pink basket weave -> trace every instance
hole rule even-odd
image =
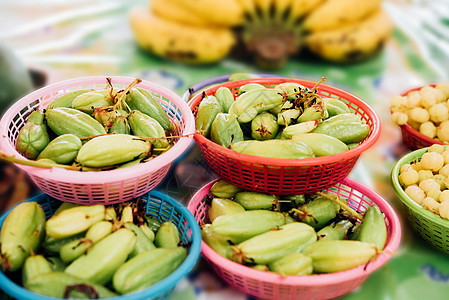
[[[375,260],[367,264],[345,271],[326,274],[299,276],[289,276],[283,277],[279,274],[256,270],[231,261],[218,254],[202,241],[202,253],[214,271],[226,282],[237,289],[251,295],[264,299],[331,299],[345,294],[355,289],[368,277],[370,273],[382,266],[393,254],[397,249],[400,243],[401,231],[399,220],[391,206],[377,194],[360,184],[349,179],[345,179],[326,190],[348,200],[348,205],[359,211],[363,211],[375,203],[383,212],[388,230],[387,242],[383,251]],[[202,188],[194,195],[188,204],[188,208],[195,217],[199,224],[208,220],[207,211],[209,207],[204,200],[211,187],[217,181],[213,181]]]
[[[107,171],[91,172],[72,171],[59,168],[48,169],[28,166],[17,164],[18,167],[26,171],[35,184],[45,193],[59,200],[86,205],[99,204],[112,204],[130,200],[144,194],[152,189],[160,183],[168,171],[172,162],[184,152],[192,140],[190,136],[176,139],[174,146],[170,150],[147,162],[131,167]],[[72,79],[47,86],[29,94],[18,101],[8,109],[0,121],[0,149],[7,154],[26,159],[16,151],[15,145],[20,128],[24,125],[30,113],[37,109],[41,110],[45,108],[55,99],[69,92],[82,89],[104,89],[106,85],[106,76],[97,76]],[[177,135],[193,134],[194,130],[194,118],[187,104],[175,93],[159,85],[147,81],[143,81],[136,86],[149,90],[162,105],[175,129]],[[110,76],[114,88],[123,89],[135,79],[130,77]]]

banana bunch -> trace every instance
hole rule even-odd
[[[283,66],[287,61],[289,56],[296,55],[305,49],[326,60],[339,63],[360,61],[371,56],[380,50],[391,33],[392,23],[381,5],[382,0],[229,0],[225,1],[203,0],[194,1],[188,0],[150,0],[150,9],[135,8],[130,14],[130,21],[136,40],[140,47],[159,56],[182,62],[200,64],[216,62],[227,56],[233,49],[235,53],[243,53],[253,59],[262,68],[274,69]]]

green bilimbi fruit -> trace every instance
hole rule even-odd
[[[3,271],[15,271],[21,268],[26,258],[30,255],[30,251],[36,251],[44,237],[45,233],[44,229],[46,217],[44,212],[40,205],[36,202],[23,202],[17,206],[8,214],[3,223],[0,234],[0,265]]]
[[[160,248],[147,251],[140,254],[132,258],[122,265],[113,276],[112,282],[115,290],[122,294],[130,293],[144,289],[156,283],[165,278],[176,270],[186,258],[187,252],[185,248],[181,247],[175,247],[173,248]]]
[[[134,232],[125,228],[121,228],[105,237],[97,243],[85,254],[73,261],[65,270],[66,273],[99,284],[105,284],[110,281],[117,270],[126,260],[129,255],[133,250],[136,242],[136,236]]]
[[[294,135],[310,133],[312,130],[316,128],[319,122],[315,120],[316,121],[309,121],[288,126],[284,128],[283,133],[284,137],[288,139],[291,139]]]
[[[128,121],[131,129],[134,135],[142,137],[155,138],[155,140],[151,140],[151,143],[157,148],[166,148],[169,144],[166,138],[165,131],[158,121],[151,117],[139,111],[135,110],[130,112],[128,116]]]
[[[50,109],[58,107],[65,107],[70,108],[74,99],[78,96],[88,92],[92,92],[92,90],[78,90],[76,91],[70,92],[58,98],[50,103],[47,107],[47,109]]]
[[[270,271],[280,274],[284,276],[289,275],[294,275],[298,276],[303,275],[308,275],[312,274],[313,270],[312,262],[312,258],[309,257],[301,253],[290,253],[274,261],[268,265]]]
[[[79,150],[82,145],[80,138],[75,135],[71,134],[64,134],[53,139],[42,151],[39,155],[37,159],[50,159],[59,164],[69,164],[73,162],[77,155]]]
[[[375,245],[379,251],[383,250],[386,242],[387,236],[387,229],[384,218],[382,213],[377,205],[372,205],[367,209],[360,229],[360,233],[357,239],[360,241],[367,243],[371,243]]]
[[[322,100],[324,101],[325,107],[329,115],[329,117],[332,117],[336,115],[347,113],[351,113],[349,107],[343,102],[339,100],[331,98],[326,98]]]
[[[314,133],[310,133],[298,134],[294,134],[291,140],[303,142],[308,145],[312,150],[315,156],[319,157],[337,154],[349,150],[348,146],[344,143],[338,139],[331,136],[324,134]]]
[[[303,194],[300,194],[296,195],[282,195],[281,194],[280,199],[290,200],[295,202],[296,206],[298,206],[305,203],[306,201],[305,195]]]
[[[145,215],[144,217],[147,224],[150,229],[155,233],[157,232],[160,227],[162,223],[161,221],[154,216],[149,215]]]
[[[303,205],[297,210],[296,209],[294,215],[296,219],[308,224],[312,226],[317,229],[320,229],[326,225],[330,221],[335,218],[340,209],[339,205],[331,200],[323,198],[316,198],[308,203]]]
[[[22,268],[22,285],[26,288],[27,288],[28,282],[29,280],[38,275],[47,273],[52,272],[52,269],[50,264],[43,255],[39,254],[35,255],[31,255],[26,258]]]
[[[212,141],[227,148],[233,143],[243,141],[244,139],[243,133],[241,128],[237,120],[234,116],[230,114],[218,113],[215,118],[215,119],[212,123],[211,127],[210,136]]]
[[[231,145],[232,150],[246,154],[260,156],[265,157],[291,159],[297,159],[314,157],[314,154],[312,150],[309,146],[302,142],[290,140],[278,140],[274,140],[258,141],[244,141],[236,143]]]
[[[259,114],[264,111],[269,110],[278,106],[282,104],[284,100],[284,93],[279,89],[269,89],[265,88],[263,89],[258,89],[249,91],[237,97],[229,112],[230,113],[235,115],[240,123],[246,123],[251,121]]]
[[[66,265],[59,256],[47,256],[46,258],[47,260],[50,264],[52,271],[61,272],[63,272],[66,267]]]
[[[273,195],[266,194],[255,192],[247,191],[243,191],[236,194],[235,198],[235,202],[241,205],[244,209],[248,210],[261,209],[271,209],[276,203],[276,197]]]
[[[47,146],[50,141],[47,131],[47,127],[44,123],[44,114],[40,111],[33,111],[30,115],[26,123],[20,130],[17,139],[16,144],[16,148],[19,153],[23,154],[26,158],[31,159],[36,159],[41,151]]]
[[[247,79],[260,78],[260,76],[256,74],[250,73],[244,73],[238,72],[240,73],[235,73],[231,74],[228,80],[229,81],[233,81]]]
[[[147,224],[143,223],[144,224],[139,225],[139,227],[142,231],[147,237],[151,242],[154,242],[155,238],[155,234],[150,228]]]
[[[104,220],[106,211],[104,205],[94,205],[90,206],[79,206],[67,209],[56,215],[54,215],[45,222],[45,230],[47,235],[59,239],[68,237],[82,232],[86,230],[96,223],[100,221]]]
[[[105,220],[96,223],[91,226],[87,231],[85,235],[85,238],[90,240],[94,243],[98,242],[99,241],[105,237],[113,231],[113,224],[110,222]]]
[[[63,299],[68,297],[78,299],[93,299],[93,297],[104,298],[110,298],[118,296],[118,295],[101,285],[93,283],[93,282],[70,275],[65,272],[57,272],[53,272],[42,274],[34,277],[28,280],[27,289],[35,293],[46,296]],[[89,287],[89,289],[78,290],[77,286]],[[90,293],[86,291],[86,290],[90,291]]]
[[[123,223],[132,223],[134,222],[133,209],[131,206],[132,205],[127,205],[123,207],[121,211],[120,221]]]
[[[252,211],[247,211],[230,215],[223,216],[215,220],[212,224],[212,230],[217,233],[225,237],[235,244],[241,242],[259,234],[263,233],[271,229],[279,227],[285,224],[285,218],[282,213],[264,210],[250,210]]]
[[[342,220],[338,222],[337,223],[326,226],[317,232],[318,239],[319,241],[330,240],[343,240],[346,236],[349,230],[350,229],[354,226],[350,221],[346,220]]]
[[[258,265],[250,266],[250,268],[257,270],[266,272],[270,271],[267,265],[263,265],[257,264]]]
[[[132,223],[126,223],[125,222],[124,227],[129,229],[133,231],[136,235],[136,241],[135,246],[133,250],[130,255],[130,257],[134,257],[143,252],[154,249],[156,247],[146,234],[144,233],[140,227]]]
[[[225,87],[221,87],[215,92],[215,96],[217,100],[221,105],[224,113],[228,113],[229,109],[234,102],[234,97],[232,93],[229,88]]]
[[[131,130],[127,117],[123,116],[117,116],[108,131],[108,133],[125,134],[131,134]]]
[[[316,105],[312,105],[311,107],[306,108],[302,114],[298,117],[297,121],[301,123],[301,122],[305,122],[315,120],[319,120],[323,118],[325,110],[321,105],[317,104]]]
[[[221,179],[212,185],[210,191],[215,197],[222,198],[231,198],[235,197],[236,193],[237,193],[244,190],[240,187],[236,186]]]
[[[364,140],[370,133],[370,129],[369,125],[358,122],[349,122],[343,123],[331,124],[325,127],[318,127],[312,131],[315,133],[322,133],[334,137],[347,144],[358,143]],[[341,116],[338,115],[334,117]]]
[[[131,110],[138,110],[144,114],[149,116],[157,121],[161,125],[163,129],[169,131],[171,128],[171,123],[164,109],[158,100],[156,100],[152,94],[148,90],[141,88],[133,88],[127,96],[126,103]]]
[[[263,112],[255,117],[251,122],[251,134],[254,139],[259,140],[264,140],[273,139],[276,135],[278,131],[279,127],[275,116],[268,112]]]
[[[113,104],[112,99],[111,99],[103,94],[96,92],[88,92],[80,95],[76,97],[73,101],[71,105],[72,108],[82,111],[90,115],[93,113],[95,108],[112,106]]]
[[[122,164],[115,169],[121,169],[134,166],[140,164],[145,159],[143,158],[138,158],[138,159]]]
[[[282,111],[278,113],[277,122],[280,125],[287,125],[287,126],[291,124],[293,120],[295,120],[299,117],[300,113],[300,110],[296,109],[291,109],[283,111]]]
[[[107,107],[109,108],[98,108],[94,110],[93,114],[92,114],[95,119],[102,124],[106,128],[110,128],[118,117],[125,117],[125,119],[128,115],[129,114],[125,111],[120,109],[115,109],[111,107]]]
[[[317,236],[313,227],[303,223],[296,222],[283,225],[277,230],[271,230],[253,237],[233,247],[235,253],[233,257],[240,263],[244,263],[269,264],[282,257],[288,254],[300,252],[303,248],[317,240]]]
[[[212,124],[218,114],[223,112],[223,108],[218,101],[214,96],[206,96],[201,102],[198,107],[198,111],[197,112],[195,121],[196,125],[196,129],[199,130],[204,131],[204,136],[209,138]]]
[[[76,161],[83,166],[92,167],[103,167],[112,166],[124,163],[143,157],[147,157],[151,152],[151,148],[150,143],[131,135],[121,134],[112,134],[114,135],[109,135],[97,137],[89,141],[81,147],[76,158]]]
[[[211,222],[222,216],[243,212],[245,211],[245,208],[243,207],[238,203],[229,199],[221,198],[216,198],[212,199],[210,207],[208,211],[208,215]]]
[[[54,213],[53,215],[56,215],[65,210],[69,208],[75,207],[80,205],[78,204],[77,204],[70,202],[63,202],[57,209]]]
[[[362,223],[357,223],[351,230],[349,237],[350,240],[358,240],[361,232],[361,229]]]
[[[65,264],[67,264],[73,261],[79,257],[84,254],[92,247],[94,243],[92,240],[83,237],[69,242],[61,247],[59,255],[62,260]]]
[[[332,273],[347,270],[367,263],[371,260],[375,258],[378,252],[375,245],[358,241],[348,240],[327,240],[310,244],[303,249],[301,253],[312,258],[314,272],[325,273]]]
[[[207,245],[209,246],[216,252],[222,256],[226,258],[231,259],[232,256],[234,252],[233,251],[230,244],[225,237],[213,231],[212,227],[211,229],[212,224],[206,224],[202,226],[201,230],[201,234],[202,238]]]
[[[309,89],[299,83],[291,82],[284,82],[286,83],[282,83],[274,87],[282,90],[288,95],[288,100],[290,100],[291,101],[296,99],[297,98],[297,94],[302,90],[307,90]]]
[[[73,134],[81,138],[91,136],[106,134],[104,127],[96,120],[87,114],[78,110],[71,108],[61,107],[57,107],[52,109],[47,109],[45,113],[45,117],[48,125],[57,135],[69,134]]]
[[[265,89],[265,86],[262,85],[257,83],[250,83],[242,86],[238,89],[238,95],[242,95],[242,94],[252,90],[263,89]]]
[[[171,221],[167,221],[167,222],[162,223],[157,232],[156,233],[154,242],[157,247],[160,248],[166,248],[177,247],[180,242],[180,238],[178,229],[176,225],[172,222]]]
[[[62,247],[72,241],[81,239],[84,235],[84,233],[80,233],[80,234],[73,235],[65,238],[56,238],[46,235],[41,245],[44,250],[45,254],[54,255],[59,254]]]
[[[351,122],[361,122],[360,116],[357,115],[352,113],[342,113],[344,114],[339,114],[322,121],[319,125],[317,129],[321,130],[325,130],[325,128],[321,129],[322,127],[326,127],[331,125],[348,123]]]

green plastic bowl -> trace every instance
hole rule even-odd
[[[395,192],[406,209],[408,219],[415,231],[427,242],[437,249],[449,255],[449,220],[441,218],[440,216],[424,208],[410,198],[405,192],[399,182],[398,178],[400,169],[404,164],[408,164],[414,161],[419,161],[424,153],[426,153],[429,147],[427,147],[412,152],[402,157],[395,165],[392,170],[391,175],[392,184]]]

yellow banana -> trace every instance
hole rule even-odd
[[[175,3],[175,0],[151,0],[150,5],[151,11],[156,15],[162,18],[185,24],[193,25],[198,26],[210,26],[210,21],[201,17],[194,12],[187,9],[183,6],[181,6]]]
[[[365,19],[364,21],[341,28],[329,31],[312,33],[305,38],[305,45],[314,53],[325,59],[336,62],[352,62],[366,58],[378,51],[389,36],[392,28],[392,23],[387,13],[380,9],[373,14]]]
[[[366,0],[362,1],[358,0],[328,0],[310,13],[304,21],[303,26],[306,31],[310,31],[312,32],[326,30],[330,29],[331,30],[338,28],[346,24],[350,24],[364,19],[376,11],[380,9],[382,0]]]
[[[320,4],[326,0],[293,0],[290,7],[289,8],[289,13],[288,22],[289,24],[293,24],[303,17],[305,15],[314,9]]]
[[[237,0],[215,1],[217,0],[171,0],[173,5],[177,5],[184,8],[185,10],[189,11],[203,19],[209,21],[209,24],[212,24],[224,26],[233,26],[241,24],[243,21],[243,9]]]
[[[129,20],[137,42],[140,47],[159,56],[182,62],[196,64],[217,62],[222,59],[228,54],[235,42],[235,39],[230,29],[225,28],[203,27],[196,27],[170,21],[153,15],[148,10],[137,7],[130,12]]]

